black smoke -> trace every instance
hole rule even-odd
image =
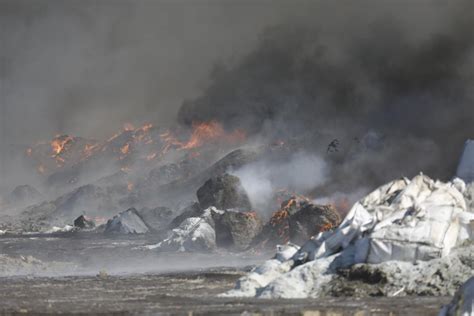
[[[253,134],[267,134],[271,131],[293,137],[312,131],[317,135],[321,132],[339,139],[346,151],[363,142],[362,147],[372,147],[366,143],[371,134],[381,146],[358,155],[347,154],[342,163],[336,163],[333,173],[333,181],[339,188],[378,184],[399,176],[410,176],[421,171],[438,178],[447,179],[453,175],[464,140],[474,137],[474,6],[467,2],[457,2],[449,7],[433,2],[425,3],[424,9],[435,8],[437,13],[429,18],[424,10],[410,16],[405,5],[389,12],[379,10],[387,4],[373,5],[373,12],[385,12],[380,14],[361,14],[367,18],[339,20],[336,28],[329,28],[326,15],[331,16],[338,10],[347,9],[343,4],[331,6],[328,11],[315,13],[314,21],[284,23],[266,30],[261,37],[260,44],[235,67],[229,68],[216,66],[212,83],[201,97],[184,103],[178,115],[180,123],[189,124],[195,121],[220,120],[226,126],[243,128]],[[360,7],[351,11],[362,12]]]

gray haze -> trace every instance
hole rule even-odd
[[[350,6],[344,1],[325,6],[315,5],[311,20],[302,19],[277,25],[264,31],[256,48],[246,55],[236,67],[222,67],[215,71],[212,83],[201,97],[185,103],[179,113],[179,121],[187,125],[194,121],[215,119],[224,122],[227,127],[244,126],[250,131],[275,137],[299,136],[312,131],[314,139],[338,139],[342,151],[348,154],[337,158],[331,170],[331,183],[353,189],[362,184],[376,185],[402,175],[409,176],[421,171],[445,179],[452,176],[465,140],[474,134],[474,3],[466,1],[455,1],[448,4],[440,1],[357,1]]]
[[[228,64],[233,62],[255,45],[259,33],[266,27],[282,19],[284,7],[272,6],[270,2],[208,1],[36,1],[0,0],[1,34],[1,48],[2,115],[5,123],[3,139],[10,143],[20,142],[27,143],[50,138],[57,133],[66,133],[87,137],[105,138],[118,130],[126,122],[137,122],[150,121],[160,124],[170,124],[184,99],[196,97],[206,84],[213,64],[220,62]]]
[[[177,113],[179,123],[186,124],[201,120],[218,119],[228,127],[244,128],[250,133],[270,135],[276,137],[312,131],[339,138],[349,153],[354,138],[363,139],[374,130],[384,141],[384,149],[367,154],[351,153],[350,163],[331,162],[329,179],[335,184],[348,183],[348,191],[367,179],[377,184],[395,176],[406,175],[422,170],[440,177],[448,177],[453,170],[464,139],[473,136],[474,20],[472,3],[468,1],[267,1],[130,1],[0,0],[1,44],[0,56],[1,144],[29,143],[63,133],[104,139],[126,122],[138,123],[146,121],[164,125],[174,124]]]

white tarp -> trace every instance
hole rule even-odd
[[[343,222],[335,232],[322,233],[302,248],[309,250],[309,259],[324,258],[353,244],[356,246],[356,262],[378,263],[390,260],[410,261],[427,260],[449,254],[450,250],[460,241],[470,237],[470,221],[474,219],[474,214],[466,212],[466,204],[462,193],[458,191],[454,184],[435,181],[424,175],[419,175],[412,180],[400,179],[383,186],[355,204]]]
[[[311,293],[317,293],[318,283],[307,281],[314,269],[325,275],[331,274],[338,265],[348,266],[358,263],[380,263],[393,260],[409,262],[424,261],[447,256],[453,248],[472,236],[472,228],[474,221],[474,213],[469,212],[463,195],[466,185],[459,179],[446,183],[435,181],[421,174],[410,180],[404,178],[393,181],[379,188],[355,204],[337,230],[322,233],[305,243],[294,256],[271,271],[266,269],[264,275],[260,274],[258,269],[241,279],[234,290],[225,295],[232,296],[257,296],[273,297],[305,297]],[[292,294],[286,289],[299,278],[303,280],[299,284],[300,294]],[[327,265],[332,270],[324,270]],[[252,289],[258,283],[258,288]],[[298,266],[298,262],[304,263]]]
[[[474,140],[467,140],[465,144],[464,150],[459,163],[457,170],[456,176],[463,180],[467,183],[474,182]]]
[[[211,213],[221,213],[223,212],[213,207],[211,207],[204,211],[202,217],[191,217],[186,219],[176,228],[170,231],[165,239],[156,245],[147,246],[146,249],[156,249],[159,251],[196,251],[205,252],[214,250],[216,247],[216,237]]]

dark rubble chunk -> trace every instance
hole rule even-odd
[[[200,217],[203,213],[203,211],[199,204],[200,203],[193,203],[182,210],[180,215],[179,215],[172,220],[168,226],[168,229],[173,229],[179,226],[182,222],[188,218],[193,217]]]
[[[141,209],[138,213],[144,222],[155,231],[161,231],[166,229],[173,217],[174,213],[171,208],[163,207],[157,207],[152,209],[148,208]]]
[[[104,233],[109,234],[143,234],[149,232],[149,228],[143,220],[135,208],[131,208],[115,216],[107,222]]]
[[[82,229],[91,229],[95,227],[95,225],[94,221],[90,220],[89,220],[83,215],[80,216],[74,220],[74,227],[76,227]]]
[[[247,194],[242,186],[239,178],[235,176],[227,174],[220,175],[222,176],[213,177],[205,182],[203,186],[198,189],[197,196],[200,204],[203,209],[207,209],[208,207],[213,206],[220,210],[232,209],[236,209],[248,211],[251,210],[250,201]]]
[[[300,245],[318,233],[338,226],[341,221],[339,214],[333,206],[327,205],[316,205],[309,203],[306,199],[296,196],[292,196],[289,200],[282,202],[280,210],[274,213],[267,224],[263,228],[261,233],[253,240],[252,245],[258,249],[264,248],[268,249],[272,249],[279,244],[285,244],[289,242],[295,243]]]
[[[262,228],[262,221],[256,212],[240,212],[229,210],[221,214],[220,213],[212,212],[212,217],[215,224],[216,240],[217,246],[233,250],[241,251],[247,249],[252,241],[260,232]]]
[[[320,232],[337,227],[340,224],[341,220],[339,215],[334,207],[330,205],[320,205],[308,204],[293,215],[289,217],[289,235],[291,241],[297,243],[302,243],[309,239]]]

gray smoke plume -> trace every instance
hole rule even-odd
[[[437,2],[424,2],[407,6],[406,2],[397,5],[386,2],[359,2],[355,5],[339,2],[332,5],[320,6],[321,11],[315,11],[312,21],[284,23],[266,30],[261,37],[260,44],[235,67],[216,69],[212,83],[201,97],[184,103],[179,112],[179,119],[183,124],[214,119],[224,122],[229,128],[240,127],[256,134],[266,133],[275,137],[304,135],[310,131],[337,139],[340,148],[333,147],[338,153],[332,155],[332,183],[354,189],[361,185],[376,185],[391,178],[423,171],[435,177],[448,178],[452,176],[464,141],[474,135],[474,32],[474,5],[470,2],[457,2],[447,5]],[[378,134],[375,146],[370,141],[371,130]],[[318,192],[335,189],[330,184]],[[361,147],[354,152],[353,147]]]
[[[195,121],[217,119],[230,129],[238,127],[262,138],[286,139],[303,135],[315,141],[310,148],[327,161],[329,181],[315,191],[321,194],[333,192],[334,187],[350,190],[359,185],[377,185],[393,177],[424,171],[435,177],[450,178],[465,138],[473,136],[473,12],[473,4],[467,1],[422,1],[413,3],[381,1],[254,1],[124,1],[1,0],[0,5],[0,108],[1,182],[11,188],[8,173],[14,174],[16,185],[27,182],[28,176],[4,147],[8,144],[26,144],[51,137],[57,133],[104,139],[114,133],[123,123],[148,121],[160,125],[172,125],[182,101],[186,99],[178,114],[178,121],[188,125]],[[326,153],[326,146],[337,137],[341,148],[335,153]],[[371,146],[370,131],[375,131],[382,144]]]

